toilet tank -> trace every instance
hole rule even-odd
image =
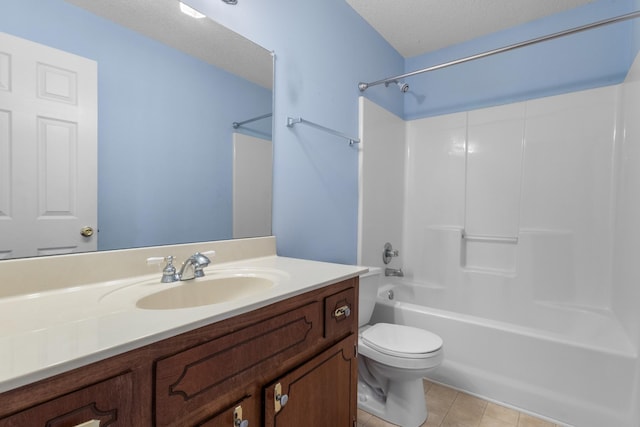
[[[382,277],[382,269],[378,267],[369,267],[369,271],[359,276],[359,326],[367,325],[372,315],[374,308],[378,289],[381,283]]]

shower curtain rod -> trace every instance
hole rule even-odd
[[[271,117],[273,113],[269,113],[260,116],[245,120],[246,121],[238,122],[233,122],[232,125],[234,129],[236,129],[241,126],[248,123],[266,118]]]
[[[394,83],[404,78],[436,70],[478,59],[504,52],[565,36],[595,28],[640,17],[640,11],[637,11],[611,18],[606,19],[566,30],[543,36],[526,41],[517,43],[485,52],[433,66],[407,73],[369,83],[361,82],[358,85],[359,91],[364,92],[368,87],[384,84]]]

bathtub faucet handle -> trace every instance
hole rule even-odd
[[[392,257],[397,257],[399,256],[399,252],[398,250],[394,250],[391,244],[392,243],[387,242],[384,246],[383,257],[383,261],[385,264],[389,264],[391,260]]]

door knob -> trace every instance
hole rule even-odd
[[[89,226],[84,226],[86,227],[81,228],[80,234],[85,237],[90,237],[92,236],[94,232],[93,228]]]

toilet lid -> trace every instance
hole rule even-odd
[[[386,354],[403,357],[418,357],[438,350],[442,347],[443,343],[442,339],[437,335],[428,331],[418,328],[402,325],[382,323],[378,323],[365,330],[361,336],[365,343],[376,350]]]

